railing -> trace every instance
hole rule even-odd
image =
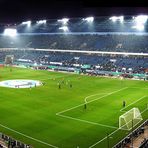
[[[148,56],[148,53],[140,53],[124,52],[113,52],[101,51],[97,50],[93,51],[87,50],[71,50],[55,49],[42,49],[26,48],[0,48],[0,51],[16,50],[26,50],[41,51],[56,52],[61,52],[76,53],[80,53],[93,54],[108,55],[122,55],[126,56],[124,55],[129,56]]]
[[[8,146],[3,146],[2,144],[3,147],[1,148],[5,147],[3,148],[12,148],[10,147],[17,148],[33,148],[33,147],[27,144],[25,144],[17,140],[2,133],[0,133],[0,140],[1,140]]]
[[[144,139],[144,140],[141,144],[139,148],[147,148],[148,146],[148,139]]]
[[[125,145],[132,142],[132,139],[138,135],[139,133],[139,135],[144,132],[144,126],[148,125],[148,120],[147,120],[143,123],[128,135],[123,139],[111,148],[124,148]]]

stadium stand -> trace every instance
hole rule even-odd
[[[141,143],[140,147],[138,148],[147,148],[148,146],[148,139],[144,139]]]
[[[95,74],[99,72],[97,71],[110,71],[114,72],[133,73],[145,74],[147,73],[148,63],[148,58],[145,56],[134,56],[114,55],[110,55],[92,54],[80,53],[76,53],[50,52],[45,50],[45,51],[27,50],[16,50],[8,49],[6,50],[0,50],[0,62],[4,62],[6,55],[14,55],[14,59],[15,63],[19,64],[21,63],[34,65],[35,63],[42,66],[47,65],[47,66],[51,65],[58,66],[58,64],[62,65],[63,67],[78,68],[81,70],[85,71],[86,69],[93,70]],[[82,68],[82,65],[89,65],[89,67],[87,68]]]
[[[135,146],[134,145],[134,141],[136,138],[137,140],[139,136],[140,138],[141,133],[142,134],[147,130],[148,126],[148,120],[146,121],[132,132],[118,143],[119,144],[117,144],[112,148],[119,148],[124,147],[122,148],[127,147],[137,147]],[[147,137],[143,137],[145,138],[141,138],[143,139],[141,143],[140,143],[138,147],[141,148],[147,148],[148,142],[148,141]]]
[[[148,49],[148,44],[147,39],[148,41],[148,36],[146,35],[138,35],[134,34],[130,35],[120,34],[101,34],[103,35],[97,34],[67,34],[69,35],[63,34],[58,35],[54,34],[48,35],[44,34],[46,35],[18,35],[17,37],[13,38],[9,38],[4,36],[0,36],[0,48],[32,48],[51,49],[55,49],[76,50],[97,50],[102,51],[129,52],[144,52],[146,53]]]
[[[28,145],[16,140],[15,139],[8,136],[2,133],[0,133],[0,148],[33,148],[29,145]]]
[[[85,25],[87,24],[80,25],[73,23],[69,23],[68,26],[72,33],[56,33],[60,30],[50,27],[47,23],[45,28],[41,27],[35,27],[38,28],[29,32],[29,31],[24,32],[20,31],[21,25],[16,28],[20,34],[14,37],[2,36],[4,35],[0,34],[0,66],[5,64],[5,60],[6,56],[10,55],[14,55],[14,66],[22,66],[30,67],[35,69],[52,70],[56,71],[77,72],[84,74],[92,75],[111,76],[115,75],[120,76],[127,78],[136,78],[146,80],[148,80],[148,55],[140,55],[140,53],[148,53],[148,34],[130,33],[126,33],[126,31],[130,31],[131,25],[128,21],[129,27],[127,24],[123,27],[122,25],[118,26],[109,21],[104,23],[105,25],[100,26],[98,21],[94,27],[95,32],[91,33],[86,33],[91,30]],[[148,121],[147,121],[136,129],[116,145],[115,144],[114,148],[118,148],[126,146],[131,144],[133,137],[137,137],[143,133],[145,128],[143,128],[148,126]],[[22,143],[4,134],[0,133],[0,148],[11,147],[30,148],[30,146]],[[74,50],[83,51],[91,51],[114,52],[120,52],[121,54],[88,53],[86,52],[85,53],[73,52]],[[140,148],[144,148],[148,147],[148,139],[143,139],[140,144]],[[115,33],[112,31],[116,29],[117,30],[123,31],[124,33],[121,32]],[[129,53],[135,53],[135,55],[127,55]],[[60,27],[60,24],[55,26]],[[123,52],[128,53],[126,54],[122,54]],[[66,52],[62,52],[63,49]],[[51,49],[53,51],[48,51]],[[69,50],[72,52],[67,51]]]

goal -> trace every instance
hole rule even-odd
[[[119,117],[119,128],[125,130],[131,130],[132,128],[133,127],[137,125],[142,119],[142,117],[139,109],[137,108],[132,108],[132,109],[126,112],[122,115]]]
[[[14,55],[6,55],[5,60],[5,64],[8,65],[12,65],[14,60]]]

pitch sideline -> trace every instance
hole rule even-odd
[[[113,128],[118,128],[116,130],[109,134],[109,136],[113,135],[115,133],[119,130],[121,130],[119,128],[111,126],[106,125],[93,122],[88,121],[86,120],[82,120],[77,118],[69,117],[71,116],[60,115],[63,113],[76,108],[81,106],[85,104],[86,103],[81,104],[76,106],[63,111],[56,113],[56,115],[66,118],[67,118],[79,121],[88,123],[93,124],[100,125],[101,126]],[[87,102],[87,103],[91,103],[92,102],[103,98],[112,94],[123,90],[128,88],[129,87],[125,87],[123,88],[118,90],[110,93],[107,93],[107,95],[102,96],[98,98]],[[95,146],[106,139],[107,137],[107,136],[103,138],[94,144],[88,147],[91,148]],[[132,103],[129,105],[127,107],[131,105],[132,104],[136,103],[137,102],[147,96],[144,96],[142,97],[134,102],[135,103]],[[147,111],[148,108],[146,109],[143,111],[142,110],[141,114],[145,112],[146,111]],[[86,96],[85,100],[87,98]],[[123,109],[119,110],[122,111],[122,110]],[[94,96],[93,94],[92,96]]]
[[[108,137],[106,136],[94,144],[88,147],[91,148],[95,146],[106,139]],[[114,131],[108,135],[109,137],[115,133],[119,130],[121,129],[119,127],[118,129]],[[148,108],[147,108],[140,113],[142,114],[146,111],[148,110]],[[142,121],[138,122],[135,126],[139,124],[139,123]]]
[[[70,119],[78,121],[87,123],[91,124],[95,125],[93,124],[105,127],[117,129],[118,127],[107,125],[94,122],[89,121],[76,118],[74,118],[70,116],[64,115],[60,115],[63,113],[68,111],[79,107],[84,105],[86,103],[83,103],[79,105],[73,107],[60,112],[56,113],[56,115],[61,117]],[[92,102],[103,98],[107,96],[111,95],[115,93],[123,90],[128,88],[129,87],[124,87],[124,88],[117,90],[107,94],[100,97],[87,102],[87,103],[91,103]]]
[[[89,147],[90,148],[91,148],[98,144],[102,141],[106,139],[107,137],[107,136],[105,137],[99,141],[95,144]],[[127,107],[131,105],[132,104],[136,103],[137,102],[147,96],[144,96],[140,98],[127,106]],[[142,114],[146,111],[148,110],[148,108],[144,109],[141,113]],[[109,135],[110,136],[116,132],[113,132]],[[138,122],[135,126],[139,124],[139,123],[142,121]],[[121,111],[122,109],[120,111],[122,112],[124,111]],[[116,130],[117,133],[118,130]],[[124,107],[124,109],[125,109],[125,108]]]
[[[4,124],[0,124],[0,126],[6,129],[18,134],[27,138],[35,141],[48,146],[51,147],[56,148],[60,148],[58,147],[53,145],[40,140],[27,135],[17,131],[13,129],[3,125]]]
[[[130,104],[126,106],[126,107],[121,109],[120,112],[126,112],[122,110],[124,110],[124,109],[139,101],[146,97],[147,96],[144,96],[142,97],[137,100],[136,100]]]

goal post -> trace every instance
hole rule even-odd
[[[6,55],[4,63],[7,65],[12,65],[14,60],[14,55]]]
[[[132,108],[132,109],[126,112],[122,115],[119,117],[119,129],[127,130],[131,130],[132,128],[133,127],[137,125],[141,120],[143,120],[139,109],[137,108]]]

